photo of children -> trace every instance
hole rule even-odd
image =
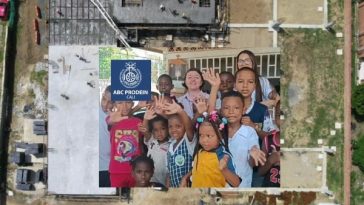
[[[2,46],[0,73],[3,85],[0,89],[1,119],[1,204],[119,204],[125,201],[134,204],[328,204],[364,204],[364,197],[360,197],[364,186],[364,161],[362,156],[364,148],[364,51],[364,1],[292,0],[230,0],[226,1],[208,0],[80,0],[24,1],[0,0],[0,42]]]
[[[110,139],[105,138],[107,131],[100,133],[100,140],[109,141],[110,147],[108,151],[100,151],[100,155],[106,156],[109,151],[109,162],[108,173],[111,187],[149,187],[153,186],[170,188],[185,187],[238,187],[242,188],[259,187],[280,187],[280,172],[279,161],[280,155],[279,128],[268,109],[275,109],[280,99],[277,92],[267,79],[256,73],[254,55],[251,51],[244,50],[237,55],[235,72],[224,71],[218,72],[213,68],[199,69],[190,67],[186,64],[184,75],[178,77],[185,89],[185,93],[177,93],[173,80],[177,77],[164,73],[158,74],[155,86],[155,90],[150,101],[141,101],[137,103],[132,101],[107,101],[107,89],[102,97],[101,104],[103,114],[99,124],[107,125]],[[100,186],[107,184],[106,173],[100,170]],[[210,86],[208,90],[203,89],[205,83]],[[99,148],[106,149],[106,145]]]

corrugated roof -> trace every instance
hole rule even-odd
[[[199,25],[203,24],[205,25],[214,23],[215,18],[215,0],[210,0],[210,7],[201,7],[197,4],[189,0],[144,0],[141,6],[123,6],[122,1],[120,0],[115,0],[113,6],[113,11],[112,15],[121,23],[128,24],[141,24],[145,25],[156,24],[160,24]],[[161,4],[165,9],[164,11],[161,9]]]

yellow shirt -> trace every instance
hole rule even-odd
[[[216,152],[210,152],[202,150],[196,155],[193,162],[192,175],[192,187],[225,187],[226,185],[226,181],[224,176],[219,168],[219,161]]]

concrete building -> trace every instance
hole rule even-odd
[[[165,72],[172,76],[173,81],[176,93],[181,93],[185,90],[182,85],[185,72],[190,68],[197,68],[203,71],[209,68],[213,68],[217,72],[228,71],[234,73],[236,72],[236,55],[245,48],[238,49],[230,48],[209,48],[205,49],[192,47],[193,48],[173,49],[175,50],[168,49],[162,50],[159,52],[163,53],[163,57]],[[271,82],[273,86],[278,86],[281,74],[280,67],[280,48],[247,48],[256,54],[257,60],[257,65],[259,70],[259,74],[268,78]]]

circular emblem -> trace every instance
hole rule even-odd
[[[137,87],[141,82],[142,78],[140,70],[136,67],[136,63],[130,62],[125,64],[125,67],[120,73],[119,79],[121,84],[125,87],[130,89],[133,88]]]
[[[175,164],[178,166],[183,166],[185,162],[185,159],[183,155],[177,155],[175,158]]]

